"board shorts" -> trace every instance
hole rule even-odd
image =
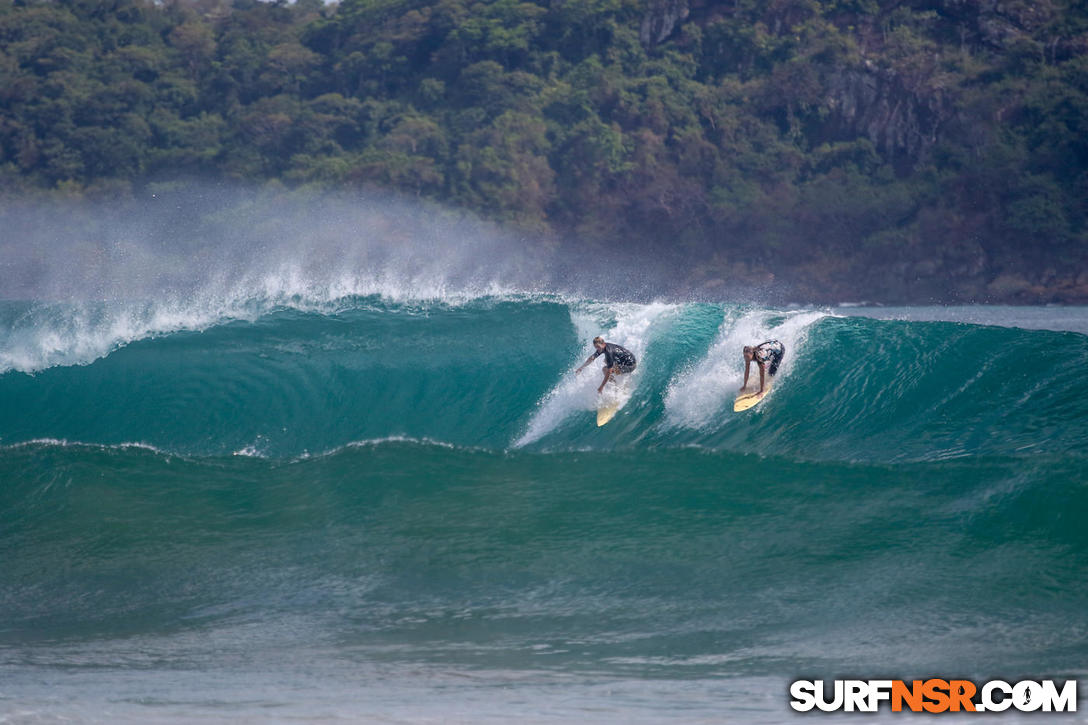
[[[785,349],[783,344],[775,339],[771,341],[765,342],[756,347],[756,356],[759,361],[768,364],[768,372],[770,376],[776,375],[785,353]]]
[[[616,361],[615,365],[613,367],[617,372],[626,374],[634,371],[636,367],[636,362],[623,363],[625,362]]]

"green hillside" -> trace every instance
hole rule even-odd
[[[305,189],[388,189],[471,210],[540,238],[646,251],[683,270],[687,285],[713,295],[736,283],[789,286],[794,297],[814,300],[1088,302],[1088,7],[1071,0],[919,0],[912,2],[865,0],[538,0],[367,0],[276,2],[0,1],[0,187],[5,195],[134,196],[170,179],[224,179]]]

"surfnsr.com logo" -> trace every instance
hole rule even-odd
[[[919,712],[934,713],[957,712],[1001,712],[1011,709],[1023,712],[1077,712],[1077,680],[1067,680],[1060,687],[1052,680],[1027,680],[1011,683],[1000,680],[991,680],[979,686],[968,680],[933,679],[907,681],[899,680],[835,680],[829,689],[823,680],[796,680],[790,686],[791,706],[795,711],[806,712],[816,709],[826,712],[877,712],[883,703],[888,703],[892,712]]]

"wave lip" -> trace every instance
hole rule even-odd
[[[9,371],[35,373],[52,367],[89,364],[135,342],[181,332],[199,332],[233,322],[252,322],[284,309],[330,316],[368,304],[367,300],[409,306],[422,304],[463,305],[480,300],[516,300],[548,297],[492,282],[452,288],[444,279],[392,278],[384,275],[344,277],[318,282],[301,278],[297,270],[283,270],[225,289],[212,288],[176,297],[169,295],[155,301],[69,302],[0,302],[0,375]]]
[[[7,444],[0,444],[0,450],[16,450],[34,448],[77,448],[123,451],[130,450],[141,450],[151,452],[161,456],[172,455],[165,451],[147,443],[134,441],[125,442],[114,444],[101,444],[50,438],[38,438]]]

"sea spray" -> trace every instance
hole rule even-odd
[[[650,343],[667,328],[671,317],[678,309],[676,305],[654,303],[649,305],[625,304],[608,305],[595,303],[572,306],[571,319],[577,339],[588,343],[598,336],[625,347],[645,364]],[[603,380],[603,365],[591,364],[577,378],[574,374],[575,367],[537,404],[538,408],[529,422],[526,430],[515,442],[515,446],[523,446],[537,441],[559,426],[575,411],[595,410],[598,405],[597,389]],[[622,409],[636,392],[645,373],[642,365],[629,375],[619,396],[618,403]],[[579,359],[583,351],[595,351],[590,343],[579,349],[576,355]],[[579,366],[585,360],[575,359]]]
[[[822,311],[797,311],[786,314],[764,310],[746,310],[737,307],[722,324],[716,340],[704,357],[679,373],[670,381],[665,399],[667,422],[671,425],[693,428],[702,428],[727,419],[722,413],[727,403],[731,402],[744,381],[742,364],[737,362],[745,345],[756,345],[769,339],[777,339],[785,345],[786,355],[777,375],[779,381],[786,379],[793,367],[793,359],[803,348],[804,334],[810,325],[828,315]],[[753,364],[750,371],[749,385],[759,385],[759,368]]]

